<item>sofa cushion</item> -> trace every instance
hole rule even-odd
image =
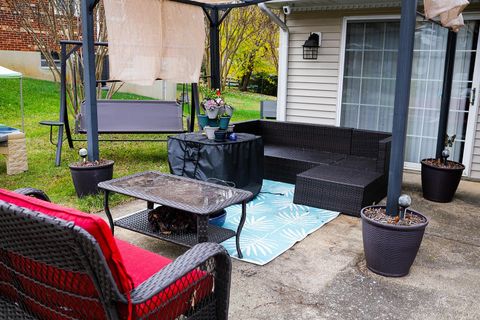
[[[288,159],[307,162],[315,164],[332,164],[336,162],[346,158],[345,154],[334,153],[311,149],[294,147],[285,145],[264,145],[264,157],[272,157]]]
[[[162,319],[175,319],[186,311],[194,304],[204,298],[213,291],[213,278],[205,272],[196,269],[176,281],[151,299],[143,303],[133,306],[133,312],[134,318]],[[123,258],[125,267],[132,278],[136,287],[156,273],[172,262],[172,260],[135,246],[127,242],[117,239],[115,240]],[[127,311],[124,307],[121,314],[126,315]],[[155,309],[162,306],[159,310]]]
[[[362,171],[362,170],[369,171],[376,171],[377,159],[364,157],[354,156],[347,156],[347,157],[341,160],[334,163],[333,165],[336,166],[347,168],[349,168]]]
[[[68,221],[72,221],[78,226],[82,228],[95,238],[104,256],[117,285],[120,291],[125,294],[129,292],[133,289],[133,282],[126,269],[123,263],[122,258],[113,237],[110,229],[104,220],[98,216],[84,213],[75,209],[67,208],[51,203],[31,197],[0,189],[0,200],[38,212]]]

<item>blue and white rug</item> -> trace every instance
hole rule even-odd
[[[264,180],[262,189],[256,198],[247,204],[247,217],[240,238],[240,245],[244,257],[240,260],[260,265],[265,265],[286,251],[297,242],[302,240],[307,236],[338,216],[339,212],[332,211],[299,205],[293,203],[294,185],[275,181]],[[241,205],[235,205],[227,208],[227,215],[224,227],[236,231],[241,217]],[[232,257],[239,259],[236,252],[235,236],[222,243]]]

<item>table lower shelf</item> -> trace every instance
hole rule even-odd
[[[181,245],[191,247],[198,243],[196,233],[173,233],[168,235],[153,231],[152,227],[148,221],[148,210],[145,210],[120,218],[114,222],[115,226],[130,230],[149,236]],[[234,231],[213,225],[209,225],[208,236],[208,241],[211,242],[220,243],[236,235],[236,232]]]

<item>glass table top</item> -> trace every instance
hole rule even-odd
[[[183,177],[152,171],[150,171],[129,176],[100,183],[99,187],[108,190],[128,195],[149,201],[168,206],[197,213],[211,213],[230,205],[248,199],[253,195],[250,192]]]

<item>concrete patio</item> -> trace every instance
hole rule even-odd
[[[480,319],[480,307],[477,301],[480,293],[480,183],[462,181],[454,201],[443,205],[424,200],[421,195],[420,176],[415,173],[405,173],[404,190],[413,197],[413,208],[428,215],[431,219],[418,255],[409,275],[403,278],[387,278],[376,275],[367,269],[364,262],[360,219],[341,215],[267,265],[259,266],[233,260],[232,285],[230,303],[230,319],[402,319]],[[152,251],[173,258],[184,252],[184,248],[117,228],[115,233],[118,237]],[[113,208],[112,213],[117,217],[137,209],[144,208],[144,203],[137,201]]]

